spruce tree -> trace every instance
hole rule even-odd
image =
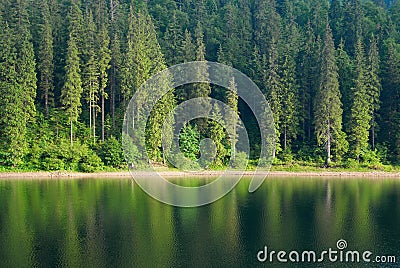
[[[298,30],[297,25],[292,14],[291,5],[289,5],[290,10],[288,12],[287,16],[288,16],[285,29],[285,45],[283,45],[283,59],[281,75],[282,85],[282,91],[280,97],[281,105],[282,109],[281,114],[281,125],[283,149],[286,151],[290,146],[291,141],[297,137],[299,122],[298,116],[299,104],[298,84],[296,74],[296,58],[298,57],[299,49],[300,34]]]
[[[184,37],[181,46],[179,50],[178,55],[180,59],[180,63],[184,63],[191,62],[196,60],[196,47],[194,43],[193,44],[193,39],[191,34],[187,28],[184,33]],[[181,102],[187,100],[191,98],[191,93],[193,86],[194,85],[187,85],[179,87],[175,90],[178,102]]]
[[[337,52],[337,59],[339,70],[339,80],[340,90],[342,98],[343,108],[343,125],[345,126],[346,130],[349,125],[352,103],[352,88],[354,88],[355,67],[354,63],[348,54],[345,50],[344,42],[342,38],[338,47]]]
[[[96,46],[95,41],[96,31],[97,31],[92,12],[91,10],[87,10],[85,17],[85,25],[86,23],[85,33],[84,48],[82,54],[83,61],[82,84],[84,94],[88,103],[89,113],[89,126],[91,134],[95,143],[96,140],[96,121],[97,113],[99,109],[98,103],[99,97],[99,71],[98,69],[99,59],[96,54]]]
[[[67,59],[65,70],[66,72],[65,82],[61,92],[61,102],[68,115],[68,119],[70,124],[70,141],[72,147],[73,141],[73,124],[77,121],[79,116],[81,112],[81,96],[83,91],[82,86],[80,71],[80,62],[78,49],[77,42],[73,34],[70,32],[70,38],[68,42]]]
[[[101,100],[101,136],[103,143],[105,140],[105,101],[108,97],[108,94],[106,93],[106,89],[108,81],[108,69],[110,68],[110,64],[111,58],[109,45],[110,41],[107,29],[103,24],[99,30],[98,37],[98,46],[97,50],[98,64],[99,80]]]
[[[165,60],[158,42],[155,29],[151,18],[147,11],[146,7],[136,12],[131,7],[130,16],[130,21],[128,35],[128,46],[124,63],[121,90],[126,104],[137,90],[152,76],[166,68]],[[171,86],[171,79],[168,75],[163,77],[164,81],[163,85],[164,89],[170,89],[155,106],[151,112],[148,124],[147,123],[146,132],[138,135],[146,135],[145,144],[143,144],[143,140],[139,140],[140,146],[145,146],[151,160],[158,161],[162,158],[165,162],[165,158],[161,151],[162,147],[162,134],[167,135],[171,135],[172,130],[167,133],[162,133],[163,129],[163,125],[169,112],[173,110],[175,103],[174,95]],[[148,91],[142,93],[136,100],[139,104],[147,102],[149,98],[158,95]],[[134,107],[136,113],[140,112],[141,107]],[[172,127],[173,122],[169,122],[167,126]],[[153,90],[163,90],[160,88]]]
[[[380,112],[381,118],[380,122],[381,128],[380,135],[382,140],[388,143],[390,149],[393,153],[395,162],[400,162],[400,94],[400,49],[394,40],[391,38],[385,41],[385,64],[383,70],[383,75],[382,105]]]
[[[344,32],[343,23],[344,20],[343,15],[344,11],[343,8],[343,4],[341,0],[332,0],[330,6],[329,13],[329,17],[331,24],[333,35],[335,39],[337,45],[339,42],[343,37],[343,30]]]
[[[120,40],[121,32],[121,25],[118,23],[122,13],[120,7],[121,6],[118,0],[109,0],[109,9],[110,29],[111,33],[110,38],[110,52],[111,56],[109,74],[109,81],[110,99],[109,106],[110,104],[111,124],[111,128],[114,135],[116,130],[116,106],[119,94],[120,88],[120,71],[122,63],[121,44]]]
[[[314,100],[314,120],[316,137],[319,145],[325,146],[326,152],[326,163],[328,166],[331,162],[332,154],[332,147],[336,142],[336,146],[341,147],[343,133],[342,130],[342,110],[341,95],[339,90],[338,71],[335,54],[335,50],[331,28],[327,22],[322,53],[321,70],[321,79],[319,87]]]
[[[115,132],[116,128],[116,102],[119,95],[120,87],[120,73],[122,65],[122,57],[120,40],[118,34],[115,32],[113,38],[111,42],[111,59],[110,66],[111,64],[109,78],[110,96],[110,109],[112,124],[112,128]]]
[[[36,97],[37,84],[36,69],[36,64],[28,14],[28,3],[24,0],[13,2],[3,2],[1,7],[4,17],[0,18],[1,30],[3,31],[2,44],[4,51],[1,56],[2,66],[1,74],[2,86],[2,100],[1,115],[2,119],[1,126],[3,129],[1,150],[3,154],[3,164],[16,166],[21,163],[23,157],[27,151],[27,145],[26,136],[28,124],[34,122],[36,115],[36,109],[34,101]]]
[[[165,45],[164,46],[163,45],[166,62],[168,66],[172,66],[181,63],[181,57],[179,54],[182,41],[183,41],[181,25],[180,27],[177,16],[177,12],[174,12],[172,19],[172,21],[168,26],[165,33],[164,37],[164,41]]]
[[[208,80],[209,76],[208,72],[208,68],[205,57],[206,51],[204,41],[204,36],[203,32],[202,27],[199,23],[196,29],[196,33],[195,35],[197,47],[196,52],[196,61],[203,62],[202,64],[199,64],[196,70],[196,74],[199,79]],[[211,87],[209,83],[194,83],[190,91],[189,99],[196,98],[206,98],[210,96],[211,92]],[[200,100],[197,105],[196,109],[202,110],[208,113],[212,108],[207,101]],[[207,131],[207,120],[199,119],[197,120],[199,132],[202,134]]]
[[[184,34],[184,38],[181,47],[180,55],[182,59],[181,58],[181,62],[190,62],[196,60],[196,47],[193,43],[193,39],[191,34],[188,29],[186,29]]]
[[[302,128],[302,140],[309,144],[314,140],[313,119],[313,99],[320,85],[319,81],[320,77],[320,56],[321,54],[320,39],[316,37],[311,25],[311,21],[308,20],[306,28],[306,34],[303,47],[300,53],[300,62],[298,65],[300,76],[299,83],[300,87],[299,92],[299,96],[301,107],[300,117]]]
[[[230,111],[225,111],[225,115],[227,126],[226,126],[228,134],[231,133],[232,135],[233,136],[229,137],[231,142],[232,142],[231,147],[233,151],[231,153],[232,158],[235,159],[236,157],[236,145],[238,141],[238,132],[237,130],[239,122],[238,121],[237,116],[239,116],[238,101],[239,98],[237,92],[237,85],[235,80],[233,76],[229,83],[229,87],[226,91],[225,100],[226,104],[230,107]]]
[[[255,42],[260,51],[261,55],[265,54],[268,55],[271,43],[265,40],[272,40],[273,37],[277,42],[280,38],[281,30],[281,18],[279,14],[276,10],[276,0],[256,0],[254,4],[255,5],[254,24],[254,36]]]
[[[380,107],[380,97],[382,88],[381,81],[379,76],[380,64],[379,53],[377,45],[377,40],[373,35],[370,42],[370,46],[368,56],[368,63],[366,77],[367,82],[366,87],[367,93],[369,97],[369,102],[372,106],[370,111],[372,119],[370,124],[371,138],[371,146],[374,151],[376,147],[376,121],[377,113]]]
[[[12,41],[13,35],[7,23],[2,18],[0,14],[0,96],[1,100],[0,105],[0,164],[4,166],[16,166],[21,163],[23,157],[26,152],[26,141],[25,137],[26,133],[26,121],[24,117],[24,104],[22,96],[27,93],[25,93],[19,83],[17,68],[17,54],[15,49],[15,45]]]
[[[39,27],[39,45],[37,55],[38,53],[38,70],[40,75],[39,80],[39,86],[40,98],[44,100],[45,112],[47,119],[49,116],[49,109],[54,106],[54,87],[53,83],[54,69],[53,42],[53,34],[52,27],[50,19],[50,12],[47,0],[41,2],[41,21]]]
[[[281,146],[280,141],[281,131],[280,127],[281,125],[282,105],[281,101],[282,99],[282,83],[281,78],[279,74],[278,53],[274,37],[271,42],[270,50],[269,55],[269,67],[263,79],[265,83],[266,95],[270,103],[271,109],[273,113],[274,122],[275,126],[275,132],[276,148],[274,154],[274,156],[281,151]],[[264,63],[266,60],[264,56]]]
[[[218,105],[214,105],[212,109],[212,117],[217,120],[209,120],[208,125],[208,131],[207,131],[210,138],[214,143],[216,147],[216,153],[215,164],[218,166],[222,165],[225,157],[227,153],[224,143],[225,135],[225,131],[223,127],[218,121],[222,118],[220,109],[219,109]]]
[[[226,52],[226,60],[232,63],[232,65],[241,70],[245,73],[249,73],[249,68],[247,59],[251,58],[252,48],[252,33],[250,3],[247,1],[239,1],[238,4],[229,2],[224,8],[226,9],[224,16],[225,25],[224,30],[225,30],[222,42],[224,43],[224,49]]]
[[[356,158],[359,161],[362,154],[367,150],[371,117],[371,104],[368,97],[367,88],[366,65],[364,48],[361,39],[358,39],[357,46],[355,51],[356,55],[356,76],[355,85],[352,91],[351,97],[352,99],[351,112],[349,126],[349,139],[351,152],[352,156]]]
[[[354,56],[358,41],[361,37],[362,29],[362,15],[363,17],[361,6],[361,0],[350,0],[344,2],[344,12],[343,19],[344,17],[343,26],[345,43],[351,56]]]
[[[22,96],[24,105],[23,110],[25,122],[29,122],[35,119],[36,113],[36,109],[34,101],[36,97],[37,86],[36,67],[36,63],[33,46],[31,33],[30,32],[30,23],[28,18],[27,3],[25,0],[20,0],[22,1],[13,2],[9,8],[9,11],[13,16],[10,23],[10,28],[14,37],[13,39],[17,54],[16,65],[17,69],[17,78],[19,86],[22,88],[23,92]]]

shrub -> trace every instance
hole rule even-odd
[[[94,151],[89,148],[86,144],[82,144],[78,141],[75,141],[72,148],[69,139],[60,139],[55,143],[49,144],[43,152],[40,157],[40,169],[45,170],[70,170],[88,172],[92,172],[101,168],[103,164],[100,158],[96,155]]]
[[[231,164],[232,168],[236,169],[245,170],[247,165],[246,164],[249,158],[245,152],[238,152],[237,151],[236,156],[233,160],[232,158]]]
[[[355,169],[359,168],[359,163],[355,159],[350,158],[346,159],[343,163],[343,167],[351,169]]]
[[[93,172],[97,170],[100,170],[103,166],[103,164],[99,156],[97,156],[93,150],[89,149],[88,149],[82,157],[79,162],[79,171],[86,172]]]
[[[98,154],[106,166],[108,166],[116,168],[124,166],[125,162],[121,143],[114,137],[112,136],[103,143],[101,145],[99,149]]]
[[[289,164],[293,162],[293,155],[290,149],[288,149],[283,151],[279,154],[280,155],[278,157],[284,162],[282,163]]]

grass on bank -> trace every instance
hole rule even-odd
[[[296,162],[289,163],[275,163],[271,166],[270,171],[275,172],[393,172],[400,172],[400,166],[379,164],[375,165],[359,163],[354,164],[350,167],[340,164],[333,164],[329,167],[326,167],[322,164],[318,163]],[[122,165],[117,168],[105,166],[99,166],[98,168],[88,171],[76,169],[68,169],[50,170],[34,169],[27,167],[8,167],[0,166],[0,173],[9,172],[82,172],[86,173],[115,172],[124,172],[128,171],[127,166]],[[157,165],[156,170],[162,172],[172,171],[171,172],[181,171],[179,169],[160,165]],[[258,164],[250,160],[246,170],[255,170]],[[225,170],[225,167],[210,168],[211,171]]]

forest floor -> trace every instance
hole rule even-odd
[[[52,179],[50,178],[64,179],[100,178],[108,179],[131,178],[131,174],[127,171],[105,172],[85,173],[60,171],[58,172],[0,172],[0,179]],[[322,171],[306,171],[302,172],[284,171],[276,171],[266,172],[263,174],[273,177],[322,177],[345,178],[400,178],[400,172],[392,172],[370,171],[363,172],[355,171]],[[189,173],[172,170],[161,170],[157,172],[163,177],[171,178],[178,177],[198,178],[205,177],[216,177],[224,173],[224,171],[209,171]],[[252,176],[254,171],[248,171],[242,172],[238,171],[231,174],[244,174],[244,176]],[[143,171],[141,175],[151,174],[149,172]]]

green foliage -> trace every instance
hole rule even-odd
[[[352,156],[359,161],[362,153],[364,151],[368,148],[368,144],[370,124],[372,117],[373,107],[369,98],[367,88],[366,65],[363,46],[360,38],[356,49],[356,71],[357,77],[355,81],[355,86],[352,90],[352,102],[349,126],[349,132],[350,152]]]
[[[222,165],[227,154],[228,153],[224,143],[225,135],[225,130],[221,124],[217,121],[222,121],[221,111],[219,109],[217,105],[214,105],[212,113],[213,120],[209,120],[208,125],[208,129],[207,133],[209,134],[210,138],[214,143],[216,148],[216,158],[214,162],[215,166],[220,166]]]
[[[245,170],[246,168],[246,162],[248,162],[249,158],[247,154],[244,152],[237,152],[235,156],[236,157],[232,159],[231,163],[231,167],[235,169],[241,170]]]
[[[121,142],[116,139],[116,138],[112,136],[109,138],[99,146],[98,153],[99,156],[105,165],[110,167],[119,168],[123,166],[125,161],[121,145]]]
[[[64,170],[74,171],[91,172],[101,169],[103,164],[100,158],[88,146],[77,141],[71,146],[68,140],[64,139],[60,139],[53,144],[49,144],[42,153],[40,157],[41,163],[40,169],[49,171]]]
[[[50,11],[47,0],[41,2],[41,20],[39,28],[39,46],[37,54],[38,62],[38,73],[40,74],[39,81],[39,86],[38,90],[40,95],[40,98],[44,100],[44,104],[47,118],[49,115],[49,109],[54,106],[54,86],[53,82],[54,70],[54,66],[53,37],[53,31],[50,19]]]
[[[78,163],[78,170],[82,172],[87,172],[87,173],[96,171],[101,170],[103,166],[103,162],[101,161],[100,157],[96,155],[96,154],[93,150],[87,149],[89,150],[85,151]]]
[[[281,122],[281,115],[282,111],[281,102],[282,91],[283,89],[282,82],[279,75],[278,54],[274,37],[271,42],[271,45],[269,57],[269,68],[267,72],[266,78],[263,79],[265,84],[266,94],[268,98],[274,118],[276,139],[276,150],[275,155],[281,151],[280,137],[281,133],[281,128],[280,130]],[[267,61],[264,54],[263,60],[264,64]]]
[[[315,129],[318,144],[325,146],[327,153],[326,160],[326,164],[329,165],[331,161],[331,149],[336,143],[340,143],[336,146],[341,146],[340,142],[344,140],[339,138],[345,134],[342,131],[342,104],[340,99],[341,97],[339,89],[338,71],[332,34],[329,24],[327,23],[324,41],[324,45],[322,53],[321,80],[319,90],[318,90],[314,101]]]
[[[35,111],[34,100],[36,96],[36,84],[35,61],[33,47],[29,30],[29,22],[27,16],[27,11],[23,1],[9,7],[11,13],[15,12],[16,18],[10,21],[10,25],[0,17],[0,116],[0,164],[6,166],[16,166],[21,164],[23,158],[27,151],[27,147],[26,136],[28,123],[34,122],[34,117]],[[19,33],[16,37],[14,33]]]
[[[382,1],[340,0],[324,1],[311,0],[281,1],[274,0],[178,1],[167,0],[151,1],[138,0],[132,1],[22,1],[2,1],[0,8],[0,169],[82,170],[87,172],[102,169],[104,165],[117,168],[125,166],[119,142],[124,113],[128,102],[145,81],[168,66],[182,62],[216,60],[236,68],[252,77],[267,98],[274,114],[277,146],[275,153],[280,164],[286,163],[295,170],[298,162],[316,165],[333,160],[335,165],[343,164],[349,167],[382,169],[381,164],[400,163],[400,2],[385,6]],[[135,147],[127,140],[123,147],[127,150],[127,163],[137,165],[144,156],[140,153],[145,149],[153,162],[166,162],[162,149],[162,128],[167,115],[181,102],[195,97],[213,97],[225,102],[241,117],[247,128],[251,145],[251,157],[256,159],[260,148],[259,132],[253,115],[235,92],[240,81],[230,81],[231,92],[207,83],[196,83],[172,89],[172,77],[166,75],[160,89],[150,88],[139,97],[137,111],[160,90],[170,90],[154,107],[148,122],[136,122],[147,126],[144,133],[135,135],[140,148]],[[194,160],[200,157],[199,138],[213,138],[217,149],[217,159],[210,167],[218,168],[226,164],[229,154],[239,163],[242,153],[231,152],[227,134],[233,134],[232,147],[237,141],[237,118],[225,111],[217,111],[228,118],[226,130],[213,120],[195,120],[183,129],[181,144],[187,157]],[[207,65],[203,63],[195,74],[199,77],[210,77]],[[212,111],[208,103],[199,103],[197,110]],[[164,135],[171,137],[174,124],[171,120]],[[195,161],[192,168],[198,168],[200,164]]]
[[[200,135],[196,126],[193,127],[191,124],[187,124],[182,130],[179,136],[179,140],[180,150],[184,155],[186,157],[189,159],[194,160],[198,159],[200,151]]]

